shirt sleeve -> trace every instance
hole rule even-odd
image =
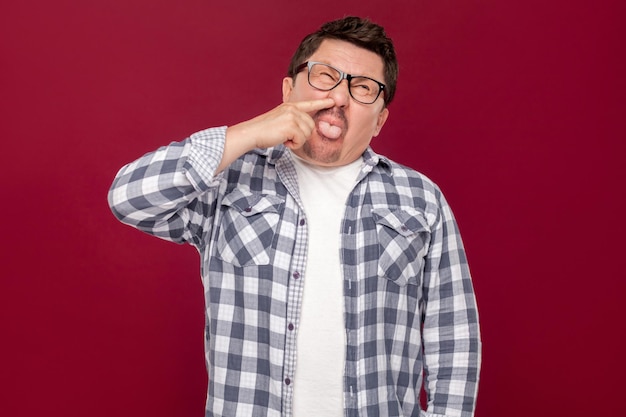
[[[118,172],[108,193],[108,202],[113,213],[121,222],[158,237],[178,243],[202,244],[204,234],[210,226],[210,221],[215,210],[215,194],[222,175],[214,176],[222,157],[226,131],[226,126],[201,131],[180,142],[175,142],[149,153],[126,165]]]
[[[438,190],[439,204],[439,214],[438,219],[432,230],[431,245],[426,261],[424,278],[423,339],[425,378],[425,388],[428,400],[428,407],[421,417],[470,417],[474,415],[481,361],[481,343],[477,307],[469,269],[463,245],[455,219],[443,195]]]

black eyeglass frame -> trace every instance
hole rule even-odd
[[[375,103],[385,89],[386,85],[372,78],[365,76],[349,74],[344,72],[333,66],[323,62],[307,61],[296,67],[296,74],[303,70],[306,67],[308,71],[307,76],[307,80],[310,86],[321,91],[330,91],[337,87],[344,79],[348,80],[348,90],[352,98],[356,101],[363,104],[371,104]],[[326,89],[322,89],[311,84],[310,79],[311,69],[314,64],[318,64],[326,66],[338,72],[340,76],[337,82],[333,87]],[[357,79],[364,78],[375,82],[380,87],[376,96],[371,102],[364,102],[354,97],[351,88],[351,80],[356,78]]]

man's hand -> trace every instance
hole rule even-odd
[[[227,135],[236,133],[241,136],[242,140],[253,141],[253,148],[268,148],[283,143],[293,149],[300,148],[310,136],[315,128],[315,124],[310,114],[322,109],[331,107],[335,104],[331,98],[317,100],[297,102],[286,102],[266,113],[247,121],[228,128]]]
[[[224,154],[217,172],[222,170],[240,156],[255,148],[268,148],[282,143],[292,149],[298,149],[308,140],[315,128],[315,123],[311,115],[320,110],[334,106],[334,100],[330,98],[297,102],[286,102],[267,112],[252,119],[227,128]]]

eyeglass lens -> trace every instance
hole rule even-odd
[[[342,80],[341,74],[337,69],[325,64],[316,63],[311,66],[308,79],[310,84],[315,88],[326,91],[335,88]],[[354,99],[365,104],[371,104],[376,100],[379,94],[380,87],[377,82],[366,77],[358,77],[352,77],[349,81],[349,92]]]

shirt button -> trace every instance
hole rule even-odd
[[[249,213],[250,212],[252,211],[252,208],[250,207],[246,207],[244,211]]]
[[[402,225],[401,228],[402,231],[406,232],[408,229],[405,225]]]
[[[300,226],[302,226],[306,223],[305,219],[301,219],[299,222]]]
[[[294,327],[293,323],[290,323],[288,324],[288,328],[290,331],[294,330],[295,326]]]
[[[293,278],[295,279],[299,279],[300,277],[300,273],[297,271],[296,270],[293,274]]]
[[[290,378],[285,378],[285,381],[284,381],[286,385],[290,385],[291,383],[291,382]]]

